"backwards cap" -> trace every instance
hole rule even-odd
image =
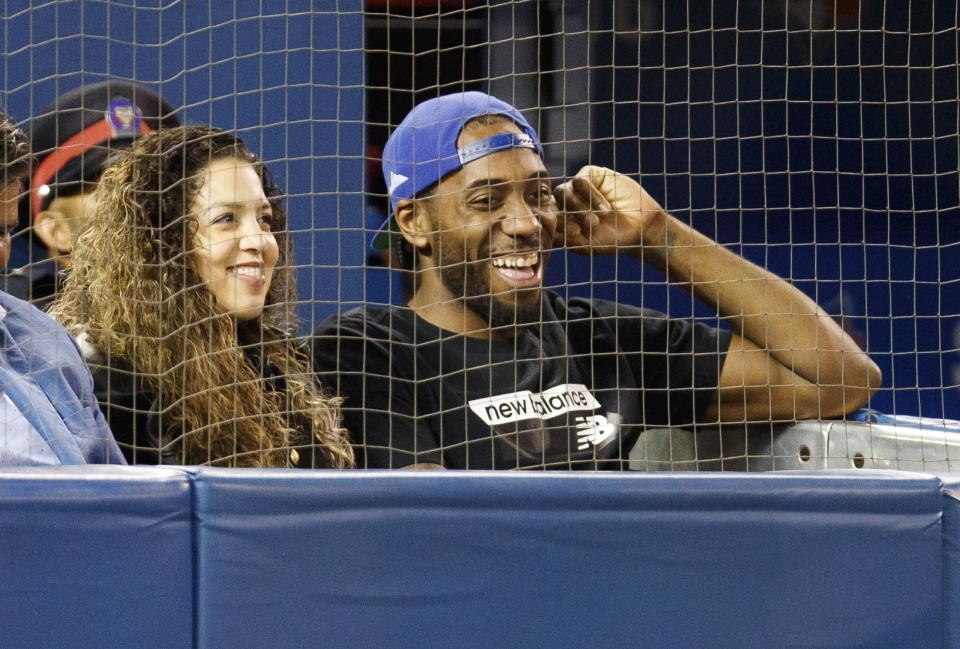
[[[32,216],[46,209],[56,194],[53,190],[56,186],[98,181],[110,158],[116,151],[130,147],[135,138],[158,128],[180,125],[173,109],[154,92],[138,85],[117,79],[83,86],[63,95],[30,123],[31,147],[38,160],[31,181],[29,200]]]
[[[535,131],[517,109],[503,101],[485,93],[472,91],[446,95],[420,103],[411,110],[389,138],[383,152],[382,169],[390,199],[391,213],[373,239],[372,246],[380,251],[390,246],[390,232],[397,203],[403,199],[410,199],[468,163],[498,151],[515,148],[528,148],[536,151],[542,156],[543,150]],[[456,143],[465,124],[475,117],[491,114],[507,116],[519,127],[523,134],[509,133],[499,134],[458,149]]]

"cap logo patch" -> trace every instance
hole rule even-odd
[[[134,137],[138,135],[142,116],[140,109],[130,100],[126,98],[117,98],[111,102],[105,114],[105,120],[110,126],[113,137]]]
[[[391,194],[402,184],[408,180],[408,177],[391,171],[389,181],[388,192]]]

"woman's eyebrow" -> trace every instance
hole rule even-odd
[[[246,206],[252,203],[258,202],[258,199],[253,199],[248,201],[232,201],[228,200],[212,203],[206,206],[205,210],[209,211],[214,209],[226,207],[231,208],[238,208]],[[259,200],[259,207],[262,209],[272,209],[272,206],[268,200]]]

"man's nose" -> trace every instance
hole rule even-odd
[[[542,229],[542,225],[540,215],[521,197],[519,197],[512,202],[511,208],[505,216],[502,223],[501,227],[505,234],[513,236],[528,236],[538,234]]]

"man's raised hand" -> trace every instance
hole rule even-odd
[[[632,178],[607,168],[589,165],[582,168],[574,178],[557,186],[554,191],[560,213],[556,245],[570,249],[581,254],[615,254],[644,245],[644,228],[655,218],[663,212],[662,207]]]

